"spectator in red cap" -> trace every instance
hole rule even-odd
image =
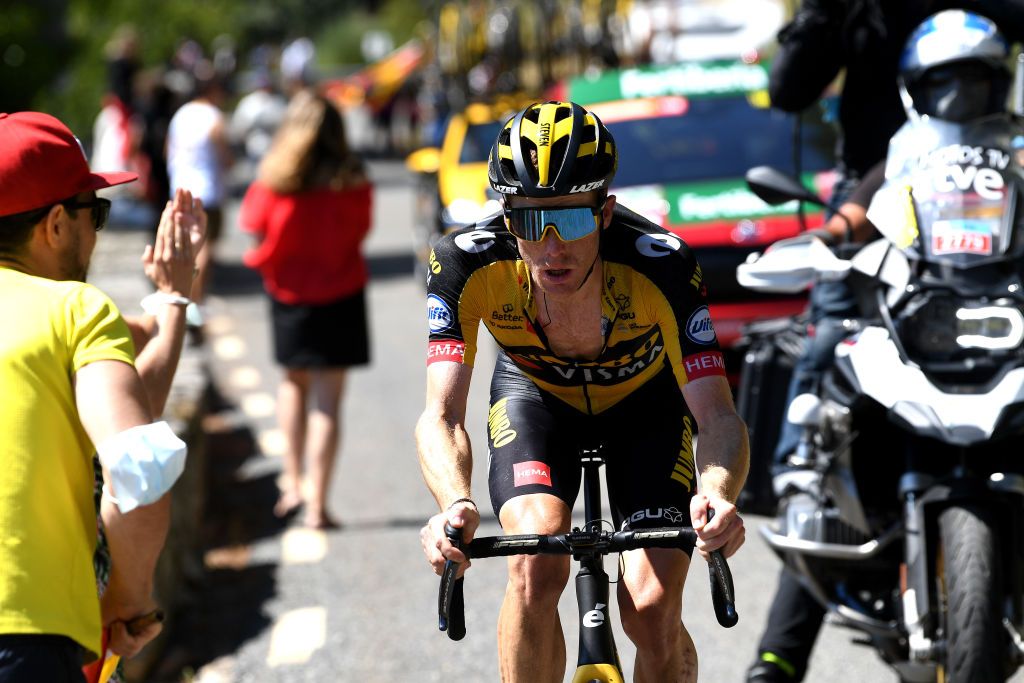
[[[153,423],[146,392],[134,366],[134,351],[128,327],[111,300],[84,281],[93,247],[109,213],[110,201],[96,197],[96,190],[136,180],[134,173],[92,173],[79,142],[63,123],[44,113],[0,114],[0,318],[8,322],[0,333],[0,385],[5,389],[0,408],[0,451],[5,455],[0,474],[0,674],[0,681],[82,681],[81,664],[100,655],[102,629],[109,628],[109,648],[123,657],[133,656],[161,630],[156,620],[130,634],[127,623],[156,612],[152,595],[153,573],[169,523],[169,490],[184,464],[185,446],[164,423]],[[105,481],[102,511],[114,565],[102,605],[97,597],[91,559],[96,540],[92,453],[99,452]],[[170,250],[192,248],[180,220]],[[187,292],[171,292],[180,307]]]

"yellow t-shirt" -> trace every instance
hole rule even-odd
[[[80,283],[51,281],[0,267],[0,495],[0,633],[39,633],[67,635],[95,654],[100,651],[101,625],[93,558],[96,539],[96,512],[93,499],[93,445],[80,423],[72,385],[73,376],[81,367],[98,360],[117,360],[132,364],[135,356],[129,330],[112,301],[93,286]]]

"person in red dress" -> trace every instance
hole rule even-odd
[[[296,94],[252,185],[243,199],[239,219],[240,227],[258,238],[260,243],[243,258],[246,265],[259,270],[271,302],[275,361],[283,368],[283,378],[278,391],[277,414],[286,442],[281,492],[274,513],[284,517],[304,505],[304,523],[311,528],[334,528],[338,525],[325,506],[340,439],[340,408],[347,368],[370,362],[365,293],[369,271],[360,247],[371,226],[372,190],[360,159],[347,146],[341,113],[323,97],[305,89]]]

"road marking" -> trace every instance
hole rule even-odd
[[[276,403],[274,397],[268,393],[264,392],[255,392],[244,395],[240,401],[240,406],[244,414],[250,418],[262,418],[274,415]]]
[[[284,434],[280,429],[269,429],[261,430],[258,435],[258,440],[261,452],[266,456],[279,457],[283,455],[286,448],[286,442]]]
[[[302,664],[308,661],[314,652],[325,644],[326,636],[326,609],[322,607],[306,607],[286,612],[280,616],[273,627],[267,660],[267,664],[272,667],[290,664]]]
[[[232,317],[228,315],[215,315],[206,320],[204,325],[208,334],[216,336],[225,334],[231,331],[234,327],[234,323]]]
[[[234,655],[225,655],[200,668],[195,677],[192,679],[193,683],[231,683],[236,680],[236,659]]]
[[[216,356],[223,360],[237,360],[243,357],[246,353],[246,345],[242,338],[234,335],[219,336],[213,340],[213,351]]]
[[[318,563],[323,560],[327,552],[327,538],[325,533],[319,530],[296,527],[287,530],[282,537],[282,562],[286,565]]]
[[[248,566],[251,555],[251,549],[248,545],[237,544],[235,545],[218,547],[208,550],[204,555],[204,564],[206,568],[214,570],[219,569],[224,569],[241,570]]]
[[[228,382],[235,388],[246,390],[254,389],[260,386],[261,380],[261,375],[259,371],[256,367],[246,365],[233,368],[228,375]]]

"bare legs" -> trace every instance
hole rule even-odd
[[[305,448],[306,426],[306,396],[309,384],[309,373],[305,370],[284,368],[284,376],[278,389],[277,405],[278,421],[285,438],[285,450],[283,458],[283,474],[280,485],[281,489],[280,497],[275,508],[275,514],[283,517],[302,504],[302,462]]]
[[[555,556],[515,556],[509,558],[509,580],[498,623],[498,639],[501,680],[505,683],[556,683],[563,680],[566,655],[564,638],[557,610],[559,598],[567,583],[569,574],[569,558]],[[504,533],[563,533],[569,530],[570,513],[565,503],[556,497],[543,494],[515,497],[502,506],[500,515]]]
[[[697,655],[693,642],[681,620],[681,605],[683,590],[689,559],[680,551],[667,549],[634,550],[623,554],[622,574],[618,589],[619,606],[624,631],[637,647],[633,681],[637,683],[697,683]]]
[[[278,419],[286,441],[286,447],[280,499],[275,507],[275,513],[283,517],[304,502],[306,506],[304,517],[305,524],[313,528],[328,528],[337,526],[337,522],[327,513],[326,502],[340,439],[340,405],[344,386],[345,370],[340,368],[318,369],[284,368],[285,375],[278,391]],[[303,480],[304,468],[306,477],[304,486]]]

